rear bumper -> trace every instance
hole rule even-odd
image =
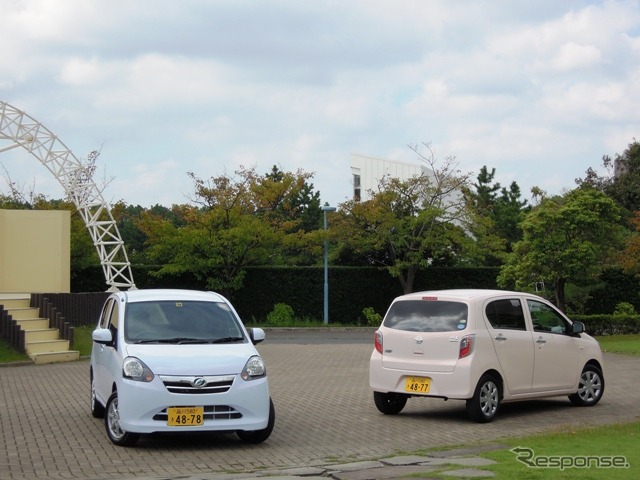
[[[428,396],[455,399],[468,399],[472,397],[476,388],[477,379],[472,378],[471,368],[462,368],[460,364],[452,372],[440,372],[418,371],[398,370],[386,368],[382,365],[382,356],[375,350],[370,358],[369,379],[370,387],[375,391],[400,393],[418,396]],[[417,393],[404,391],[406,378],[411,376],[418,377],[427,377],[431,379],[429,393]]]

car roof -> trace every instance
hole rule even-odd
[[[540,298],[528,293],[504,290],[490,289],[449,289],[447,290],[436,290],[415,292],[398,297],[395,300],[421,300],[425,297],[437,297],[438,299],[457,300],[462,301],[481,300],[498,296],[510,296],[508,295],[526,296],[530,298]]]
[[[148,301],[159,300],[169,300],[173,301],[178,300],[187,301],[185,300],[198,301],[221,302],[226,302],[226,299],[221,295],[217,293],[204,291],[181,289],[131,289],[133,290],[115,292],[114,294],[123,301],[128,303]]]

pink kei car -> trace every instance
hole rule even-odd
[[[491,422],[499,411],[502,403],[552,396],[567,396],[574,405],[592,406],[598,403],[604,393],[603,358],[599,343],[585,332],[584,324],[572,321],[545,299],[528,293],[492,290],[444,290],[413,293],[395,298],[375,335],[375,346],[370,359],[370,383],[378,410],[385,414],[399,414],[410,397],[431,397],[465,400],[468,415],[477,422]]]

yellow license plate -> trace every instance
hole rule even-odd
[[[428,377],[407,377],[405,381],[405,391],[413,393],[429,393],[431,379]]]
[[[203,407],[167,407],[168,419],[168,426],[198,426],[204,424],[204,418]]]

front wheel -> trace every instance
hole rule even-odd
[[[466,404],[467,411],[472,420],[481,423],[486,423],[492,421],[497,414],[500,408],[501,397],[500,384],[491,374],[485,374],[479,381],[475,390],[473,398],[469,399]]]
[[[244,442],[254,444],[261,443],[268,439],[272,432],[275,424],[275,410],[274,405],[271,399],[270,400],[269,417],[267,426],[265,429],[253,431],[242,431],[240,430],[236,432],[237,436]]]
[[[594,365],[586,365],[582,372],[580,377],[578,389],[576,393],[569,396],[570,401],[575,405],[580,406],[595,406],[600,400],[604,392],[605,383],[602,371]]]
[[[374,391],[374,401],[376,406],[381,413],[388,415],[394,415],[400,413],[407,403],[407,395],[392,392],[386,393]]]
[[[93,418],[104,418],[105,409],[103,405],[97,400],[96,393],[95,380],[92,371],[90,377],[90,407]]]
[[[122,429],[120,423],[120,413],[117,392],[113,392],[109,398],[106,405],[105,425],[107,434],[112,443],[119,446],[133,446],[139,438],[140,434],[127,432]]]

